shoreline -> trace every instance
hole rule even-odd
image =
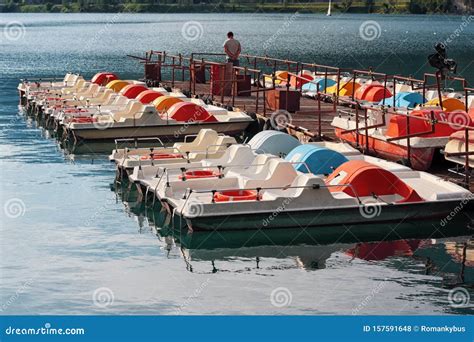
[[[310,3],[306,4],[282,3],[250,4],[252,3],[238,4],[227,3],[213,4],[179,5],[180,4],[154,4],[134,3],[118,4],[114,5],[106,4],[101,6],[90,4],[85,6],[81,6],[77,3],[51,5],[51,3],[45,4],[27,4],[6,6],[0,6],[0,13],[119,13],[157,13],[161,14],[170,13],[254,13],[266,14],[282,13],[321,14],[326,13],[328,9],[327,3]],[[456,8],[440,8],[434,11],[427,8],[414,7],[408,2],[398,2],[389,7],[386,4],[378,3],[370,7],[361,5],[346,7],[337,3],[332,6],[332,14],[339,14],[343,13],[352,14],[359,14],[418,15],[431,15],[435,14],[444,15],[469,15],[474,13],[472,8],[462,11]]]

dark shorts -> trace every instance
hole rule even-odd
[[[238,59],[232,60],[234,59],[227,58],[227,62],[230,63],[234,64],[232,65],[235,66],[239,66],[240,64]]]

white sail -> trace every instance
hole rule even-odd
[[[333,1],[329,0],[329,4],[328,9],[327,16],[331,16],[331,6],[332,2]]]

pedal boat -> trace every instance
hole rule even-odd
[[[205,104],[203,100],[195,99],[188,101],[179,101],[163,112],[157,111],[153,105],[145,105],[138,101],[132,99],[122,111],[105,111],[87,121],[80,121],[72,120],[64,124],[64,129],[75,140],[110,140],[128,138],[158,137],[172,141],[183,139],[186,135],[198,134],[200,130],[206,128],[213,129],[218,132],[233,136],[240,135],[254,120],[244,112],[234,109],[229,110],[226,108]]]
[[[368,148],[368,152],[376,156],[380,156],[387,159],[409,165],[416,170],[427,170],[431,166],[435,152],[445,147],[451,135],[465,126],[474,126],[473,118],[464,111],[457,111],[447,112],[436,107],[423,107],[423,109],[416,109],[406,113],[393,112],[389,114],[383,110],[367,109],[367,122],[364,116],[364,110],[360,111],[358,123],[353,112],[340,112],[333,120],[331,124],[335,129],[335,134],[341,141],[349,143],[355,147]],[[408,114],[410,118],[409,129],[407,123]],[[368,127],[367,131],[363,127]]]
[[[221,156],[217,155],[210,156],[202,160],[186,161],[179,163],[169,163],[167,159],[156,160],[154,165],[135,167],[133,171],[129,176],[129,181],[141,185],[145,190],[148,186],[148,181],[161,176],[166,169],[172,168],[177,170],[180,168],[200,168],[213,166],[217,167],[219,165],[223,167],[241,165],[249,166],[259,154],[265,154],[273,156],[286,156],[293,149],[301,145],[301,142],[292,136],[283,132],[275,131],[261,131],[254,136],[248,143],[228,147]],[[359,152],[348,145],[340,144],[335,144],[339,147],[346,153],[350,153],[361,154]],[[320,144],[333,144],[329,142],[319,143]]]
[[[227,166],[208,164],[205,168],[191,167],[168,168],[155,178],[144,182],[148,188],[148,192],[153,194],[163,202],[170,213],[185,199],[188,193],[210,189],[235,189],[284,187],[290,185],[299,175],[309,173],[325,177],[340,165],[350,160],[372,161],[387,169],[395,171],[410,170],[407,167],[368,156],[348,150],[347,155],[325,147],[323,143],[310,143],[301,145],[295,148],[283,159],[271,154],[259,154],[254,156],[253,160],[245,164],[228,163]],[[344,152],[344,145],[340,143],[341,149]]]
[[[229,183],[218,182],[193,190],[174,194],[168,193],[168,201],[176,206],[172,213],[192,231],[247,230],[292,228],[302,230],[311,227],[323,227],[344,225],[348,227],[361,224],[400,223],[409,220],[423,220],[448,217],[455,209],[458,216],[472,210],[472,195],[470,191],[440,178],[423,172],[408,170],[390,170],[364,160],[350,160],[341,165],[327,178],[309,173],[305,174],[298,174],[286,184],[283,180],[272,184],[264,181]]]
[[[80,99],[72,100],[66,100],[57,105],[49,103],[45,107],[44,114],[45,118],[51,117],[54,122],[59,126],[71,121],[80,122],[91,122],[98,117],[119,111],[131,111],[133,106],[138,109],[140,104],[146,104],[149,102],[143,102],[139,96],[132,98],[126,96],[121,93],[116,93],[107,88],[101,87],[100,92],[94,97],[87,97],[81,96]],[[168,96],[174,98],[178,98],[184,101],[189,101],[183,93],[178,91],[169,92],[163,88],[152,88],[146,91],[153,92],[162,96]]]
[[[211,129],[201,129],[197,135],[190,136],[186,136],[183,142],[175,143],[170,147],[166,147],[161,139],[151,138],[152,141],[159,141],[160,145],[147,148],[128,148],[114,149],[109,157],[110,161],[116,164],[117,169],[130,171],[135,167],[155,166],[153,165],[163,163],[169,164],[178,163],[190,163],[210,158],[217,158],[221,156],[229,146],[237,143],[235,138],[219,133]],[[117,140],[115,144],[130,142],[138,142],[134,139],[125,139],[121,140]],[[191,138],[195,138],[193,140],[188,142]]]

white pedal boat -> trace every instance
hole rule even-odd
[[[215,155],[209,157],[204,160],[178,163],[170,163],[165,159],[156,161],[154,165],[135,167],[133,171],[129,176],[130,181],[141,185],[146,188],[147,184],[141,182],[149,179],[159,177],[163,172],[164,169],[171,168],[177,169],[182,167],[187,168],[195,167],[200,168],[210,166],[220,166],[249,165],[255,159],[257,155],[262,153],[274,156],[286,156],[293,148],[302,145],[297,139],[285,133],[276,131],[262,131],[255,135],[247,144],[232,146],[226,149],[222,156]],[[354,153],[359,154],[359,152],[348,145],[344,145],[345,153]],[[342,148],[343,144],[335,144]]]
[[[174,191],[166,190],[166,202],[174,209],[173,213],[193,231],[237,230],[271,228],[294,228],[319,227],[335,225],[352,225],[372,223],[402,222],[406,220],[422,220],[447,217],[457,208],[458,215],[463,215],[462,211],[472,211],[471,192],[461,187],[435,176],[420,171],[404,170],[389,170],[363,160],[351,160],[339,166],[328,178],[320,175],[298,173],[292,179],[286,175],[274,175],[270,178],[253,181],[242,176],[238,176],[226,182],[222,181],[184,188]],[[271,163],[283,163],[277,159],[272,159]],[[167,188],[175,189],[174,183]],[[466,223],[471,221],[466,216]],[[460,203],[464,204],[459,208]]]
[[[108,159],[115,163],[118,169],[130,170],[136,167],[142,168],[147,166],[151,166],[163,164],[187,164],[209,158],[219,158],[226,150],[230,146],[237,143],[235,138],[219,133],[211,129],[202,129],[197,135],[185,137],[184,142],[175,143],[170,147],[166,147],[159,138],[160,145],[147,148],[128,148],[114,149]],[[125,139],[123,140],[117,140],[115,144],[124,143],[130,140],[136,142],[136,139]],[[194,138],[193,140],[188,142],[189,138]]]
[[[87,121],[74,122],[73,120],[64,124],[65,130],[76,140],[105,140],[138,137],[158,137],[172,140],[177,140],[191,134],[197,134],[202,128],[210,128],[218,132],[234,136],[242,134],[253,120],[250,116],[243,112],[206,104],[201,100],[195,98],[190,101],[181,101],[173,105],[163,113],[159,113],[153,105],[145,105],[136,100],[129,102],[124,110],[118,111],[104,111]]]
[[[62,124],[72,121],[77,118],[95,118],[102,116],[112,115],[117,112],[125,112],[134,110],[138,110],[143,103],[139,100],[127,98],[120,93],[116,93],[106,88],[101,94],[93,98],[82,97],[78,100],[66,100],[57,105],[49,103],[44,106],[45,117],[51,116]],[[150,88],[150,90],[159,92],[169,96],[179,98],[185,101],[191,101],[183,93],[178,91],[168,92],[163,88]]]
[[[170,204],[170,209],[179,207],[181,199],[185,198],[188,192],[204,190],[212,188],[225,189],[236,189],[284,187],[289,185],[300,175],[307,173],[326,176],[343,163],[352,160],[378,163],[381,167],[394,171],[406,171],[410,168],[397,164],[388,162],[372,157],[363,155],[359,153],[355,154],[351,151],[347,156],[343,154],[327,148],[323,143],[311,143],[301,145],[291,151],[285,159],[270,154],[256,154],[253,160],[246,164],[238,164],[230,163],[226,166],[212,164],[205,167],[189,167],[167,168],[162,175],[148,182],[149,192],[154,193],[158,199]]]

